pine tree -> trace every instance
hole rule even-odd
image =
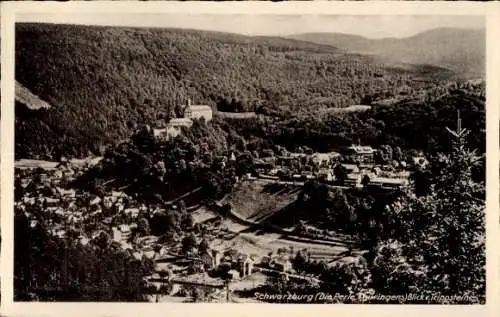
[[[461,128],[461,121],[459,116],[456,132],[448,129],[451,135],[453,147],[449,154],[440,154],[431,164],[432,176],[429,194],[419,197],[411,190],[398,202],[393,206],[393,210],[402,227],[396,239],[404,243],[404,252],[409,261],[418,272],[424,272],[427,277],[423,286],[424,290],[435,294],[466,295],[477,296],[480,300],[485,298],[485,221],[484,217],[485,197],[485,188],[484,183],[476,183],[472,178],[472,170],[480,160],[476,153],[467,149],[465,143],[468,131]]]

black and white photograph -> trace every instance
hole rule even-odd
[[[15,98],[13,244],[13,301],[18,302],[252,303],[291,304],[436,304],[469,305],[486,303],[486,17],[482,15],[352,15],[329,12],[315,14],[117,13],[17,13],[15,19]]]

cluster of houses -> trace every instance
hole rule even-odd
[[[325,153],[314,153],[310,154],[289,152],[285,155],[283,155],[259,158],[254,161],[254,166],[256,171],[261,177],[265,178],[287,180],[294,180],[298,181],[315,179],[321,177],[330,181],[333,180],[333,173],[330,168],[334,161],[336,161],[340,156],[340,154],[335,152]]]
[[[319,180],[328,183],[334,184],[336,180],[334,169],[337,164],[342,165],[346,171],[347,177],[344,181],[344,186],[358,187],[362,187],[365,180],[368,179],[370,185],[380,187],[384,189],[392,189],[407,186],[410,172],[405,169],[407,164],[403,162],[397,169],[392,166],[376,166],[374,162],[374,155],[377,150],[369,146],[361,146],[353,145],[347,149],[347,156],[359,163],[355,164],[345,163],[341,154],[336,152],[307,154],[303,153],[288,153],[284,156],[268,157],[257,159],[255,163],[256,173],[260,178],[275,180],[301,182],[309,180]],[[413,165],[425,165],[427,162],[424,157],[415,157]]]
[[[403,187],[407,185],[409,180],[410,172],[406,171],[394,171],[390,169],[384,169],[380,167],[360,167],[356,165],[348,164],[343,164],[344,168],[348,171],[347,178],[344,182],[346,185],[354,187],[362,187],[366,178],[368,180],[368,184],[385,189],[395,189]]]
[[[216,248],[209,248],[202,252],[184,256],[175,255],[171,253],[167,254],[160,258],[157,258],[157,272],[166,271],[170,273],[169,278],[173,278],[178,281],[187,281],[194,282],[192,277],[197,276],[200,283],[209,276],[221,280],[239,280],[251,275],[263,268],[284,274],[293,272],[290,258],[282,254],[271,256],[264,256],[260,257],[255,254],[249,255],[232,248],[220,249]],[[189,272],[188,266],[194,267],[196,272]],[[158,277],[157,273],[152,276]]]
[[[103,196],[92,195],[78,190],[65,188],[62,183],[62,178],[67,177],[72,179],[80,173],[70,164],[63,163],[52,170],[46,170],[42,173],[38,173],[39,178],[34,180],[33,173],[21,173],[18,178],[23,189],[23,197],[16,202],[16,208],[24,211],[31,221],[31,226],[37,226],[37,214],[30,214],[30,206],[37,205],[38,212],[43,212],[44,221],[48,221],[51,234],[61,238],[72,237],[75,242],[86,245],[106,236],[109,247],[121,249],[137,259],[149,259],[156,262],[157,271],[168,270],[175,279],[186,282],[197,280],[200,275],[206,280],[207,272],[216,272],[222,268],[226,269],[224,275],[218,278],[237,280],[253,274],[259,265],[264,263],[269,268],[279,271],[286,272],[291,270],[291,264],[286,258],[270,257],[259,258],[255,255],[249,255],[233,248],[217,249],[210,248],[204,252],[196,252],[187,255],[181,254],[180,239],[176,238],[172,243],[166,244],[161,242],[157,236],[134,236],[140,218],[146,213],[162,212],[160,206],[153,210],[145,205],[136,203],[130,196],[120,191],[112,191]],[[215,233],[218,227],[216,223],[212,228]],[[197,233],[197,240],[203,238]],[[194,268],[194,272],[189,271]]]
[[[221,265],[225,265],[230,268],[227,273],[229,278],[233,279],[242,278],[249,275],[253,274],[253,269],[255,262],[255,257],[240,252],[234,249],[229,249],[225,251],[220,250],[216,249],[210,249],[206,254],[207,258],[210,262],[214,270],[217,270]]]
[[[130,196],[120,191],[112,191],[101,197],[63,186],[63,179],[72,180],[75,176],[80,174],[81,170],[64,161],[54,169],[33,171],[28,170],[18,171],[17,179],[18,183],[17,190],[22,191],[22,196],[15,203],[16,210],[23,212],[30,219],[32,227],[37,226],[39,215],[33,213],[41,212],[52,235],[62,238],[66,237],[70,234],[75,235],[76,240],[84,246],[105,234],[108,238],[110,245],[129,252],[138,259],[145,257],[151,259],[158,256],[155,250],[157,237],[151,236],[144,238],[134,237],[133,233],[137,228],[141,217],[150,212],[159,212],[134,201]],[[159,252],[166,252],[160,248]]]
[[[146,258],[157,262],[157,268],[162,267],[179,276],[195,276],[191,273],[186,275],[187,267],[194,267],[196,272],[213,272],[223,268],[228,279],[239,279],[251,275],[260,268],[264,268],[283,273],[293,272],[290,258],[284,255],[266,256],[249,255],[232,248],[222,249],[212,248],[186,256],[180,254],[179,240],[168,246],[158,242],[158,237],[152,236],[134,237],[140,219],[143,215],[163,211],[157,208],[153,210],[143,204],[139,204],[123,192],[112,191],[103,196],[92,195],[72,189],[66,189],[64,183],[73,179],[84,172],[85,168],[77,168],[64,159],[55,169],[46,170],[35,178],[30,173],[22,174],[18,179],[24,195],[16,202],[16,208],[22,210],[30,217],[32,227],[37,225],[36,215],[30,215],[28,206],[38,205],[46,215],[53,235],[65,238],[70,231],[78,234],[77,241],[85,245],[105,234],[109,236],[111,245],[126,251],[138,259]],[[374,166],[374,155],[377,150],[367,146],[353,146],[348,148],[348,155],[355,158],[358,164],[346,164],[342,162],[342,155],[336,152],[326,153],[288,153],[284,155],[272,155],[256,159],[254,165],[259,176],[277,179],[298,181],[320,179],[329,182],[335,182],[334,164],[342,164],[347,172],[347,177],[344,181],[345,185],[355,187],[362,186],[367,177],[370,184],[390,189],[404,186],[408,183],[409,172],[404,169]],[[184,118],[173,119],[164,130],[166,137],[172,137],[179,133],[181,127],[191,127],[193,120],[202,117],[208,121],[212,119],[212,111],[209,106],[189,104],[184,111]],[[227,162],[236,160],[235,153],[231,153],[220,162],[223,169]],[[413,158],[413,164],[423,166],[428,163],[423,156]],[[155,131],[155,135],[162,137],[160,132]],[[92,229],[88,230],[88,223]]]

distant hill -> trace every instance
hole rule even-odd
[[[441,28],[428,31],[406,38],[369,39],[361,36],[337,33],[309,33],[290,36],[290,38],[328,45],[351,52],[376,55],[382,58],[388,63],[402,63],[431,65],[446,68],[452,71],[458,76],[468,78],[479,78],[485,76],[485,57],[486,43],[484,30],[475,30],[448,28]]]
[[[16,81],[53,107],[35,113],[16,113],[16,156],[23,158],[35,157],[48,158],[56,153],[81,156],[98,152],[105,146],[127,138],[140,124],[152,124],[181,114],[180,106],[190,98],[195,102],[207,104],[222,111],[255,112],[259,114],[285,116],[322,108],[341,107],[362,103],[376,95],[381,98],[389,98],[420,89],[448,75],[438,67],[425,72],[385,64],[370,57],[341,51],[331,46],[304,41],[272,37],[251,37],[224,33],[173,29],[103,27],[45,24],[16,24]]]

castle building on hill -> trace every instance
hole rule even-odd
[[[159,129],[154,129],[154,133],[155,137],[157,137],[167,139],[173,138],[180,134],[182,131],[182,127],[190,128],[193,124],[193,120],[186,118],[172,118],[167,124],[165,128]]]
[[[190,128],[193,124],[193,120],[186,118],[174,118],[169,121],[166,128],[166,132],[169,138],[173,138],[180,134],[182,130],[182,127]]]
[[[212,108],[207,105],[191,105],[191,100],[189,100],[187,105],[184,110],[184,118],[173,118],[167,123],[165,127],[157,129],[153,129],[154,136],[158,138],[165,139],[169,139],[174,138],[182,132],[182,127],[191,128],[193,124],[193,120],[203,117],[205,121],[209,121],[213,118]]]
[[[176,128],[185,127],[189,128],[193,125],[193,121],[191,119],[187,118],[173,118],[167,123],[167,127],[171,127]]]
[[[206,105],[192,105],[191,103],[191,99],[190,101],[189,99],[188,104],[185,108],[184,113],[184,118],[191,119],[198,119],[202,117],[205,118],[205,121],[208,121],[212,120],[213,114],[212,109],[210,106]]]

